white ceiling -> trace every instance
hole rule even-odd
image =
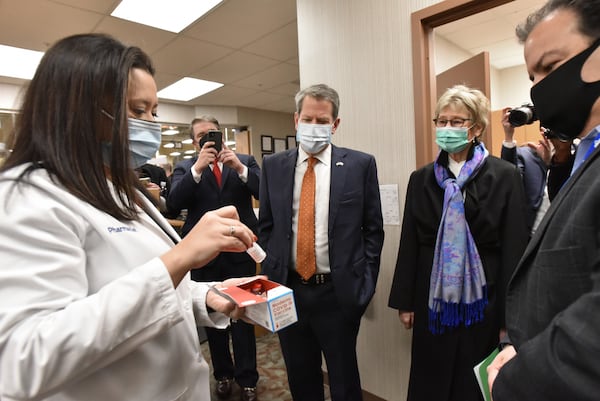
[[[222,88],[188,102],[173,102],[191,105],[214,105],[237,106],[284,112],[294,112],[293,96],[299,89],[299,77],[296,14],[296,0],[227,0],[178,34],[165,31],[126,21],[109,16],[120,0],[0,0],[0,44],[42,51],[62,37],[76,33],[91,32],[109,33],[125,43],[139,46],[152,57],[156,68],[156,79],[159,90],[186,76],[221,82],[225,84]],[[492,65],[500,69],[522,64],[522,48],[515,39],[514,28],[529,12],[543,4],[546,0],[517,0],[505,5],[438,28],[436,32],[474,55],[485,49],[489,51]],[[24,81],[0,77],[0,82],[20,84]]]
[[[519,44],[515,35],[515,27],[526,19],[529,14],[544,5],[547,0],[517,0],[497,7],[436,28],[434,32],[473,55],[478,54],[483,51],[488,51],[490,55],[490,64],[499,70],[524,64],[522,45]]]
[[[0,44],[41,51],[45,51],[55,41],[68,35],[87,32],[97,32],[108,33],[128,44],[139,46],[149,54],[155,63],[157,83],[159,90],[186,76],[221,82],[224,87],[185,103],[191,105],[211,105],[242,106],[277,111],[294,112],[293,96],[299,89],[299,81],[296,18],[296,0],[226,0],[206,15],[177,34],[111,17],[110,13],[118,6],[119,0],[0,0]],[[4,78],[0,82],[17,83],[21,82]]]

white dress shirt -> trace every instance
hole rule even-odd
[[[329,144],[326,149],[314,156],[318,160],[314,166],[316,187],[315,190],[315,241],[316,263],[316,273],[330,273],[328,238],[328,226],[329,208],[331,169],[331,147]],[[293,234],[292,243],[292,263],[294,267],[296,265],[298,218],[300,195],[303,177],[308,165],[308,160],[309,156],[299,145],[298,150],[298,155],[295,172],[292,211],[292,230]]]

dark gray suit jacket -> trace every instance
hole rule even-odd
[[[380,255],[384,238],[383,223],[376,165],[374,157],[358,151],[332,146],[328,232],[329,240],[329,257],[332,280],[336,295],[346,314],[353,318],[360,318],[374,294],[380,265]],[[262,265],[262,271],[275,281],[286,284],[290,271],[292,228],[292,203],[295,167],[299,150],[295,148],[266,157],[263,161],[260,191],[259,240],[268,255]]]
[[[540,400],[600,400],[600,156],[598,148],[564,185],[554,200],[528,246],[510,282],[507,294],[507,307],[506,314],[508,333],[518,352],[516,356],[503,367],[494,384],[493,395],[495,401]]]

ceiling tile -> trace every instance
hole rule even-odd
[[[80,33],[91,32],[95,25],[102,19],[104,15],[42,0],[22,0],[18,1],[0,1],[0,43],[7,45],[39,51],[44,51],[56,41],[66,36]]]
[[[190,102],[196,105],[239,105],[241,99],[247,98],[253,95],[256,91],[251,89],[228,85],[227,85],[193,100]]]
[[[120,0],[50,0],[51,2],[66,5],[84,10],[93,11],[102,14],[110,14],[117,6],[120,2]]]
[[[251,76],[235,82],[235,85],[260,90],[267,90],[276,86],[287,83],[290,83],[298,79],[299,72],[298,71],[298,66],[284,63],[281,63]]]
[[[110,16],[106,16],[95,29],[94,32],[110,34],[119,40],[129,45],[141,47],[140,48],[151,56],[158,50],[165,46],[176,38],[176,34],[163,30],[140,24]]]
[[[159,50],[152,55],[156,68],[168,73],[179,74],[183,76],[188,75],[195,71],[232,53],[231,49],[215,45],[198,40],[186,37],[178,37],[166,46]]]
[[[298,58],[298,49],[297,45],[298,41],[297,30],[297,25],[295,21],[275,31],[252,43],[243,48],[247,52],[275,59],[281,61],[285,61],[291,58]]]
[[[238,49],[261,38],[273,31],[278,29],[296,19],[296,0],[228,0],[185,30],[185,35],[225,46]]]
[[[279,85],[269,89],[268,92],[287,96],[295,96],[297,92],[298,93],[300,89],[299,84],[295,83],[285,83],[281,85]]]
[[[262,71],[279,63],[278,61],[248,53],[240,51],[236,51],[199,70],[194,72],[191,76],[210,80],[217,80],[225,84],[234,82]]]

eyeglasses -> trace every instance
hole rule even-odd
[[[432,120],[435,123],[436,127],[443,127],[447,126],[448,123],[450,123],[451,127],[456,127],[454,128],[462,127],[466,121],[471,121],[471,119],[455,118],[450,120],[442,118],[436,118]]]

